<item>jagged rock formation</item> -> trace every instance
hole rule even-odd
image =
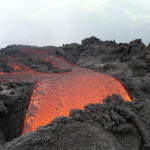
[[[33,84],[29,83],[10,83],[6,84],[1,84],[0,87],[0,137],[3,136],[4,136],[4,138],[0,138],[0,141],[4,139],[6,139],[2,142],[0,143],[4,144],[7,141],[9,141],[19,136],[22,132],[23,120],[24,122],[25,115],[29,102],[30,98],[33,88]]]

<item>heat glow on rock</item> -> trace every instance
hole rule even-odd
[[[59,116],[68,116],[71,109],[83,109],[86,104],[93,103],[102,103],[102,100],[109,95],[116,94],[120,94],[125,100],[130,101],[130,97],[120,82],[114,78],[108,75],[104,74],[88,69],[83,68],[76,66],[74,66],[66,62],[61,58],[48,54],[46,50],[41,51],[29,50],[21,50],[30,53],[30,57],[39,58],[43,61],[50,62],[56,67],[60,69],[70,69],[70,72],[58,73],[43,73],[32,70],[20,63],[16,62],[12,59],[12,61],[8,64],[14,68],[15,72],[11,73],[3,73],[5,72],[0,73],[0,83],[6,83],[11,81],[18,82],[31,82],[35,84],[35,87],[32,94],[29,105],[24,124],[23,133],[25,133],[36,130],[37,127],[48,124],[50,122],[55,118]]]

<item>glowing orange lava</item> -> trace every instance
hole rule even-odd
[[[47,52],[42,51],[42,54],[39,55],[37,51],[34,51],[34,56],[42,58],[41,60],[52,62],[52,63],[59,68],[70,69],[73,71],[59,74],[49,73],[42,73],[31,70],[26,68],[22,71],[9,74],[7,73],[0,73],[0,82],[8,82],[8,78],[16,82],[21,82],[26,81],[35,83],[35,87],[31,97],[29,106],[24,124],[23,133],[28,133],[26,132],[34,131],[38,126],[45,125],[50,122],[55,118],[59,116],[68,116],[71,109],[83,109],[84,106],[90,103],[101,103],[103,99],[109,95],[115,94],[119,94],[126,100],[130,101],[130,97],[120,82],[114,78],[108,75],[104,74],[88,69],[82,68],[66,63],[64,60],[47,54]],[[27,51],[28,53],[31,51]],[[33,54],[33,49],[32,52]]]

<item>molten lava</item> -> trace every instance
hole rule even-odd
[[[19,65],[18,67],[16,62],[10,64],[14,68],[15,72],[11,73],[0,73],[0,82],[5,83],[10,81],[21,82],[32,82],[36,84],[31,97],[29,106],[24,124],[23,133],[25,133],[36,130],[36,128],[42,125],[45,125],[50,122],[55,118],[59,116],[68,116],[71,109],[83,109],[84,106],[90,103],[102,103],[102,100],[109,95],[115,94],[119,94],[126,100],[130,101],[130,97],[120,82],[114,78],[108,75],[104,74],[88,69],[82,68],[66,63],[63,59],[50,55],[47,51],[23,50],[30,54],[30,57],[40,58],[41,60],[50,62],[56,67],[60,69],[69,69],[73,71],[58,74],[52,73],[43,73],[34,71],[22,65],[22,70]]]

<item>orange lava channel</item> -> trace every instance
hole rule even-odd
[[[1,72],[0,75],[0,83],[17,82],[28,82],[35,83],[35,87],[33,91],[28,109],[25,120],[23,129],[23,133],[25,133],[36,130],[39,126],[48,124],[55,118],[59,116],[68,116],[71,109],[83,109],[85,105],[87,105],[90,103],[102,103],[103,99],[109,95],[116,94],[120,94],[125,100],[129,101],[131,100],[128,94],[120,82],[114,78],[108,75],[88,69],[83,68],[70,64],[66,62],[61,58],[59,58],[50,54],[49,51],[37,51],[32,49],[28,50],[23,49],[24,52],[29,53],[32,59],[40,59],[44,61],[51,62],[55,68],[64,69],[70,69],[70,72],[66,72],[58,74],[54,73],[43,73],[32,70],[20,62],[16,62],[15,58],[9,59],[8,64],[10,66],[16,71],[11,73]]]
[[[90,103],[102,103],[102,100],[109,95],[116,94],[120,94],[125,100],[129,100],[130,102],[130,98],[121,83],[114,78],[108,75],[102,74],[98,72],[93,71],[86,69],[81,69],[80,71],[63,74],[53,78],[51,78],[47,80],[43,80],[37,83],[32,95],[30,104],[26,118],[25,122],[24,127],[23,133],[25,133],[36,130],[36,128],[42,125],[45,125],[52,121],[55,118],[59,116],[68,116],[71,109],[83,109],[84,106]]]

